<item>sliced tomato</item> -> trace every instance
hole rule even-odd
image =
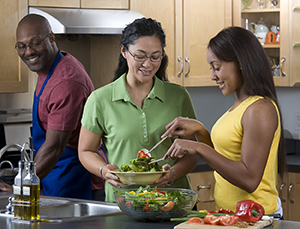
[[[119,205],[124,199],[123,197],[119,197],[116,201]]]
[[[151,211],[151,206],[150,208],[149,204],[146,204],[144,205],[142,210],[148,212],[146,211]]]
[[[215,217],[210,219],[210,224],[213,225],[219,225],[220,223],[220,217],[216,217],[215,215]]]
[[[220,223],[220,224],[226,226],[230,226],[238,222],[239,221],[239,217],[232,215],[233,216],[229,215],[223,215],[225,216],[221,216],[219,217]]]
[[[198,217],[192,217],[188,220],[188,224],[204,224],[204,220],[202,218]]]
[[[167,204],[161,207],[160,206],[161,211],[171,211],[169,210],[173,209],[174,205],[174,202],[173,201],[169,201]]]
[[[207,224],[211,224],[211,221],[214,219],[219,218],[209,213],[208,212],[204,219],[204,222]]]
[[[131,202],[129,201],[128,200],[125,204],[126,207],[131,208],[133,206]]]

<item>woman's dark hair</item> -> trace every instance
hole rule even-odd
[[[122,37],[120,42],[120,46],[124,45],[124,47],[127,52],[130,45],[134,45],[138,38],[148,36],[152,36],[156,37],[160,40],[162,47],[163,56],[160,67],[156,73],[156,76],[163,81],[167,81],[166,70],[168,63],[168,58],[165,53],[164,48],[166,45],[166,37],[160,23],[150,18],[139,18],[134,21],[130,24],[126,26],[122,33]],[[120,53],[119,58],[119,62],[115,72],[114,80],[118,79],[121,75],[128,72],[128,67],[126,59]]]
[[[286,168],[286,160],[284,146],[284,142],[281,112],[279,106],[271,69],[268,58],[261,44],[254,34],[244,28],[238,27],[228,27],[219,32],[216,36],[211,39],[208,46],[217,57],[219,60],[227,62],[234,62],[239,65],[242,73],[243,81],[242,89],[245,94],[251,96],[257,95],[270,98],[276,103],[280,114],[281,128],[281,136],[278,149],[278,171],[282,179],[282,177]]]

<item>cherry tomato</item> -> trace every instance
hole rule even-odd
[[[173,201],[169,201],[167,204],[161,207],[160,206],[161,211],[171,211],[169,210],[173,209],[174,205],[174,202]]]
[[[144,205],[142,210],[148,212],[146,211],[151,211],[151,206],[150,208],[149,204],[146,204]]]
[[[204,220],[202,218],[198,217],[192,217],[188,220],[188,224],[204,224]]]
[[[221,216],[219,217],[220,223],[221,225],[228,226],[232,225],[238,222],[239,221],[239,217],[232,215],[233,216],[227,215],[223,215],[225,216]]]
[[[126,207],[131,208],[133,206],[131,202],[129,201],[128,200],[125,204]]]

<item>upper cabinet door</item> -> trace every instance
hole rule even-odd
[[[65,7],[76,8],[80,8],[80,0],[29,0],[29,6],[33,6],[48,7]]]
[[[1,52],[0,61],[0,68],[1,72],[0,77],[0,93],[5,93],[28,92],[28,73],[27,68],[23,62],[22,63],[15,49],[16,37],[16,28],[18,23],[21,18],[27,14],[28,6],[27,1],[21,0],[1,0],[0,17],[0,48]]]
[[[184,54],[182,58],[184,61],[184,74],[183,76],[184,86],[204,86],[217,85],[210,79],[211,73],[210,68],[206,60],[207,47],[209,40],[225,27],[231,26],[232,22],[232,7],[231,0],[201,0],[203,1],[195,0],[183,0],[183,28],[182,30],[183,34]]]
[[[182,27],[176,22],[175,24],[175,19],[178,18],[182,20],[181,16],[182,14],[182,8],[178,9],[175,4],[175,0],[130,0],[130,9],[139,12],[147,18],[152,18],[160,22],[165,32],[166,36],[166,46],[165,51],[168,56],[169,64],[168,62],[167,73],[169,81],[179,84],[182,84],[182,77],[177,77],[178,72],[180,72],[180,67],[177,61],[177,56],[182,56],[182,40],[177,34],[181,35]]]
[[[129,0],[81,0],[81,8],[93,8],[110,9],[129,9]]]
[[[206,86],[215,85],[210,79],[210,73],[209,66],[206,61],[206,54],[208,41],[222,29],[227,26],[230,26],[232,22],[231,0],[170,0],[153,0],[149,1],[145,0],[130,0],[130,9],[137,11],[147,17],[153,18],[161,22],[162,26],[166,33],[167,41],[166,52],[169,58],[169,64],[167,69],[168,79],[172,82],[186,86]]]

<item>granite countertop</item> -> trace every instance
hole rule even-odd
[[[183,222],[140,222],[136,221],[125,215],[115,215],[113,216],[109,216],[95,217],[87,219],[66,222],[58,223],[50,223],[44,222],[28,224],[18,223],[12,222],[12,218],[0,217],[0,221],[1,229],[54,229],[87,229],[85,228],[94,229],[142,229],[140,228],[147,229],[166,229],[171,228]],[[264,228],[271,229],[287,229],[300,228],[300,222],[283,220],[279,221],[275,220],[273,225]]]

